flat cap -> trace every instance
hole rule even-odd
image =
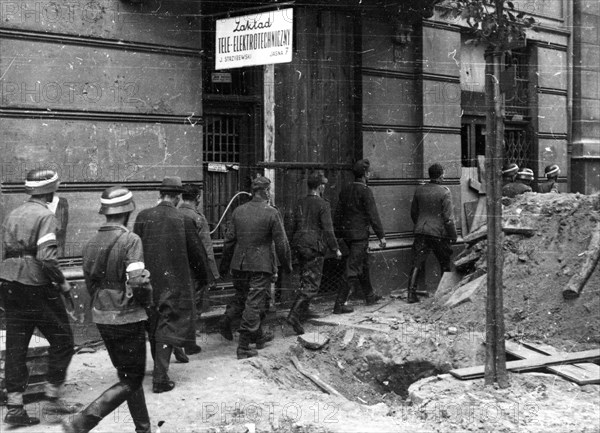
[[[368,159],[363,159],[356,161],[356,162],[353,167],[353,172],[356,178],[357,177],[361,177],[365,175],[365,173],[369,171],[370,167],[370,163]]]
[[[252,179],[251,185],[251,189],[254,191],[255,190],[266,189],[270,187],[271,181],[267,178],[261,175],[257,175],[256,177]]]

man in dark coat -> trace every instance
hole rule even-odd
[[[176,207],[180,200],[183,189],[181,179],[177,177],[165,177],[160,188],[160,203],[155,207],[143,210],[138,214],[134,226],[134,231],[142,240],[146,267],[150,272],[152,278],[154,307],[148,311],[148,331],[152,354],[154,359],[153,392],[158,393],[172,390],[175,384],[169,379],[168,372],[170,358],[174,347],[184,347],[189,336],[190,322],[194,320],[194,301],[193,285],[194,279],[206,285],[207,277],[206,255],[192,219],[182,214]]]
[[[258,349],[263,348],[266,342],[272,340],[272,335],[266,337],[261,324],[265,312],[268,292],[279,263],[286,271],[291,272],[291,252],[280,214],[269,202],[270,194],[270,180],[262,176],[257,176],[252,182],[253,197],[251,201],[234,209],[232,221],[226,233],[221,270],[222,275],[230,268],[233,276],[236,293],[234,298],[227,306],[225,314],[221,321],[221,333],[228,340],[232,339],[230,328],[232,321],[241,314],[237,358],[242,359],[257,356],[257,351],[249,347],[250,342],[255,342]]]
[[[510,183],[514,182],[516,176],[519,170],[518,164],[514,163],[509,163],[511,164],[506,164],[502,169],[502,175],[503,187]]]
[[[333,313],[338,314],[350,313],[354,310],[345,304],[352,289],[356,292],[362,292],[367,305],[373,305],[380,300],[381,296],[375,294],[371,283],[370,276],[368,251],[369,239],[369,228],[372,228],[379,240],[380,247],[385,249],[386,243],[385,235],[372,192],[367,185],[367,181],[370,175],[370,163],[366,158],[356,162],[353,167],[354,181],[344,186],[339,195],[339,201],[336,209],[335,220],[336,231],[347,244],[349,251],[349,255],[347,259],[345,272],[346,284],[340,287],[335,303]]]
[[[414,224],[413,263],[408,286],[408,294],[407,303],[419,302],[416,292],[417,280],[419,270],[426,260],[432,250],[440,265],[442,272],[450,271],[451,267],[450,260],[452,253],[451,243],[455,243],[457,239],[456,229],[453,214],[453,207],[450,189],[442,185],[444,172],[443,166],[436,163],[429,167],[430,183],[419,186],[416,190],[411,204],[411,218]]]
[[[188,216],[193,220],[207,257],[209,269],[208,276],[209,282],[208,286],[214,286],[216,282],[220,277],[215,259],[209,225],[205,217],[198,209],[200,203],[201,191],[198,186],[191,184],[185,184],[182,196],[182,201],[179,205],[179,209],[183,214]],[[199,318],[202,308],[202,300],[207,289],[207,285],[202,285],[198,282],[194,280],[195,307],[197,312],[196,319]],[[201,349],[196,343],[196,337],[195,320],[191,322],[189,341],[185,347],[185,353],[189,355],[201,352]]]
[[[538,193],[559,193],[557,180],[560,174],[560,170],[559,165],[553,164],[545,167],[545,174],[547,181],[538,185]]]
[[[309,174],[307,181],[308,194],[297,202],[293,213],[292,230],[292,250],[299,263],[300,271],[300,286],[293,305],[289,313],[287,320],[297,334],[305,334],[301,323],[308,309],[310,301],[318,292],[321,281],[325,254],[328,250],[334,252],[337,259],[341,259],[342,255],[334,233],[329,202],[321,197],[328,181],[326,177],[318,172]]]

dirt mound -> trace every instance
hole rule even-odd
[[[560,348],[578,349],[590,344],[600,344],[600,270],[597,266],[579,298],[566,301],[561,293],[569,281],[581,268],[586,256],[592,232],[597,229],[600,218],[600,195],[560,194],[543,194],[527,193],[512,200],[503,210],[503,222],[514,227],[527,227],[536,229],[533,236],[506,233],[503,246],[504,256],[504,305],[506,332],[509,337],[548,341]],[[486,286],[485,282],[469,301],[446,310],[441,303],[431,300],[422,304],[421,308],[432,309],[437,319],[457,327],[484,331]],[[487,241],[484,239],[469,247],[480,255],[470,271],[474,277],[486,272]]]

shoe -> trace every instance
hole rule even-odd
[[[200,346],[196,344],[195,344],[185,348],[185,354],[188,355],[194,355],[200,353],[201,351],[202,350]]]
[[[229,341],[233,341],[233,334],[231,328],[231,321],[228,316],[223,316],[221,320],[219,322],[219,329],[220,335],[224,338]]]
[[[187,355],[185,353],[183,348],[178,347],[174,347],[173,349],[173,353],[177,361],[183,363],[189,363],[189,359]]]
[[[333,313],[336,314],[346,314],[351,313],[355,310],[351,307],[343,304],[342,305],[338,304],[337,303],[334,307]]]
[[[167,381],[169,382],[153,383],[153,393],[159,393],[168,392],[174,389],[175,385],[176,384],[172,381]]]
[[[308,300],[303,299],[305,298],[298,297],[295,301],[288,315],[286,320],[289,325],[291,325],[294,331],[297,335],[301,335],[305,332],[301,322],[302,316],[304,312],[308,309]]]
[[[238,360],[243,359],[254,357],[258,355],[258,351],[256,349],[239,347],[237,349],[237,358]]]
[[[23,407],[9,407],[4,420],[5,423],[10,425],[17,426],[29,426],[39,424],[40,422],[39,418],[29,416],[26,411]]]
[[[374,294],[366,298],[366,305],[369,306],[374,305],[381,301],[383,298],[383,297],[379,295]]]
[[[256,349],[263,349],[266,345],[267,342],[269,342],[273,341],[274,337],[274,333],[270,331],[262,331],[262,334],[258,337],[255,339]]]
[[[406,301],[408,304],[419,303],[420,301],[418,297],[415,292],[410,292],[407,298],[407,301]]]
[[[66,402],[60,398],[47,398],[47,402],[43,404],[42,408],[45,414],[51,415],[72,414],[76,413],[80,411],[84,408],[84,405],[80,403],[71,404]]]

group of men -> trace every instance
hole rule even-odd
[[[512,198],[524,193],[533,191],[531,184],[534,178],[533,170],[526,168],[520,169],[516,163],[511,163],[504,166],[502,170],[503,183],[502,196]],[[553,164],[545,167],[545,173],[546,181],[538,184],[537,193],[558,193],[558,177],[560,173],[559,165]]]
[[[9,214],[3,225],[3,259],[0,269],[1,290],[6,318],[6,356],[5,369],[7,400],[5,423],[18,426],[35,425],[41,420],[28,415],[22,403],[29,376],[26,361],[28,345],[36,327],[50,344],[44,415],[76,414],[62,421],[64,432],[81,433],[90,431],[106,416],[126,401],[137,433],[151,431],[142,383],[145,374],[147,333],[154,362],[153,393],[169,392],[175,385],[168,377],[170,357],[178,349],[180,358],[198,352],[202,349],[196,344],[195,319],[196,307],[204,289],[219,278],[206,219],[197,209],[200,191],[196,185],[183,185],[179,177],[166,177],[159,188],[160,200],[156,206],[139,212],[131,232],[127,227],[131,214],[135,209],[132,192],[122,186],[112,186],[102,193],[99,212],[107,220],[82,250],[84,279],[91,299],[91,313],[113,364],[117,370],[119,381],[86,407],[68,404],[59,397],[74,350],[73,336],[63,298],[69,298],[71,289],[58,265],[56,217],[49,208],[59,184],[58,174],[51,170],[32,170],[27,175],[24,188],[31,198]]]
[[[62,297],[69,298],[71,289],[58,265],[56,217],[49,208],[59,184],[58,174],[51,170],[34,170],[28,173],[24,188],[31,198],[9,214],[3,225],[3,260],[0,269],[1,290],[6,317],[6,386],[8,397],[5,422],[12,425],[34,425],[40,420],[29,416],[22,405],[28,378],[26,359],[29,342],[36,327],[50,343],[46,413],[78,413],[62,423],[66,432],[88,432],[123,402],[127,402],[137,433],[151,431],[142,383],[145,371],[147,334],[154,362],[153,393],[169,392],[175,385],[168,375],[170,359],[173,354],[181,361],[188,362],[187,356],[202,351],[196,343],[195,319],[205,288],[212,286],[221,275],[231,274],[235,293],[219,324],[221,336],[232,341],[234,326],[239,332],[237,359],[254,357],[274,337],[263,325],[269,303],[270,289],[280,269],[291,273],[293,254],[299,263],[300,283],[287,321],[297,334],[304,334],[303,324],[311,301],[318,292],[326,255],[342,258],[342,244],[347,253],[344,282],[339,287],[333,310],[336,315],[354,311],[347,303],[351,291],[361,295],[368,306],[381,301],[371,285],[369,265],[369,238],[371,229],[379,240],[380,249],[386,247],[385,234],[372,191],[367,184],[372,170],[369,161],[363,158],[353,165],[354,180],[342,187],[333,219],[329,203],[322,196],[328,180],[321,172],[310,173],[307,180],[308,195],[299,200],[294,208],[289,242],[280,212],[270,204],[270,180],[260,175],[251,180],[252,199],[234,210],[226,234],[220,269],[216,265],[207,221],[199,211],[200,189],[193,185],[183,185],[179,177],[165,177],[159,189],[160,199],[156,206],[140,211],[130,232],[127,226],[135,206],[132,192],[122,186],[113,186],[102,192],[99,211],[107,220],[82,250],[84,276],[91,299],[92,315],[120,380],[85,408],[65,403],[59,396],[73,353],[73,336]],[[417,278],[429,253],[434,253],[443,271],[449,270],[453,244],[457,239],[450,189],[443,185],[444,167],[434,163],[429,169],[430,182],[417,187],[412,201],[410,214],[414,225],[413,261],[408,283],[407,303],[418,303]],[[528,175],[513,164],[502,172],[512,182],[517,174]],[[556,165],[547,169],[549,191],[554,189],[552,177],[560,172]]]

